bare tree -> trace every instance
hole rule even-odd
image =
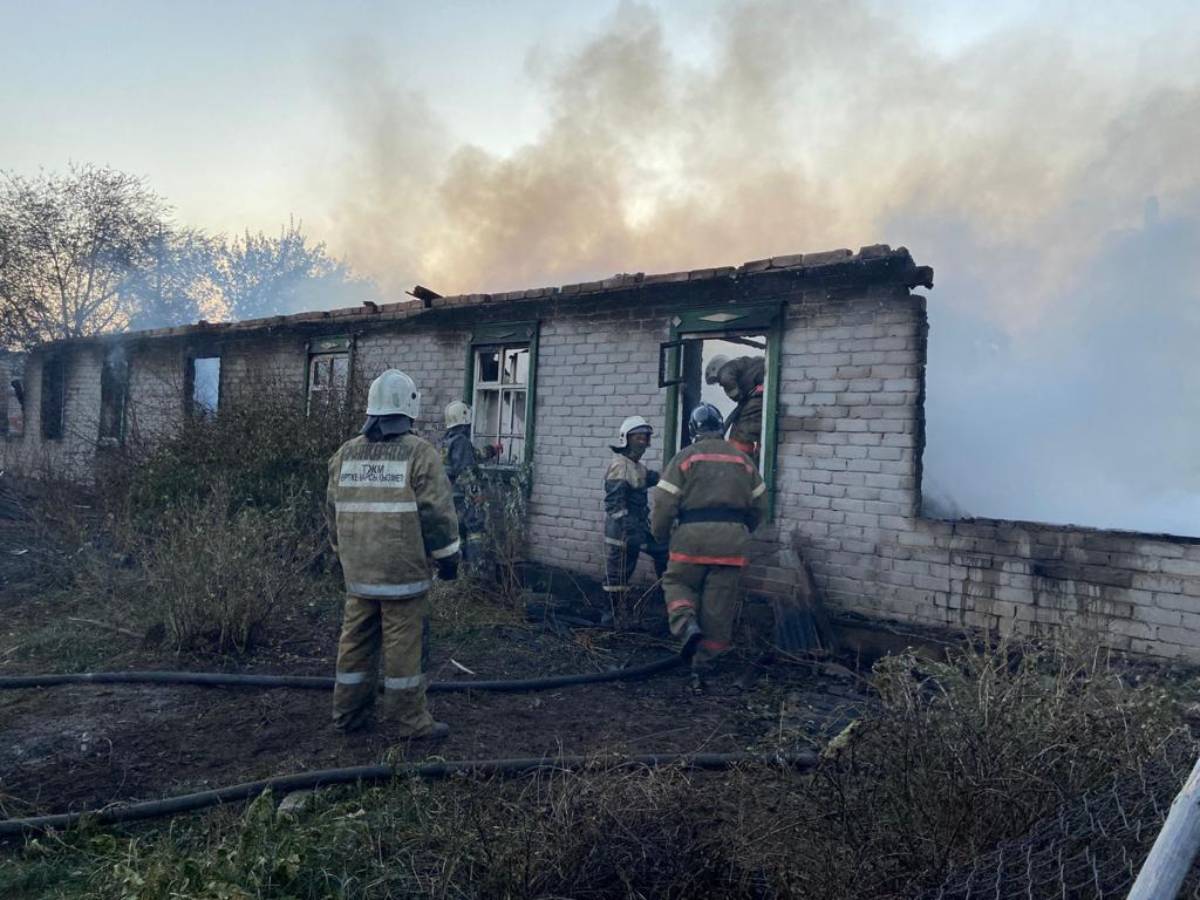
[[[248,231],[224,245],[219,252],[214,278],[232,317],[238,319],[269,316],[340,305],[352,305],[367,296],[373,288],[370,283],[357,278],[344,263],[330,257],[323,242],[309,243],[300,223],[290,220],[276,239],[263,233],[252,234]]]
[[[136,275],[152,267],[166,209],[164,202],[137,177],[105,167],[72,166],[67,175],[45,174],[29,179],[11,173],[0,175],[0,340],[8,346],[27,346],[44,340],[82,336],[127,327],[138,295],[127,290]]]
[[[148,266],[138,269],[122,289],[123,296],[130,301],[129,328],[133,330],[156,328],[191,323],[201,318],[220,319],[228,315],[228,307],[217,284],[217,267],[223,248],[223,239],[192,229],[169,229],[163,226],[152,247],[153,258]]]

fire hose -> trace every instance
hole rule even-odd
[[[0,821],[0,835],[67,827],[85,816],[103,824],[172,815],[214,805],[248,799],[266,790],[283,793],[340,783],[387,780],[396,777],[440,778],[458,774],[485,776],[517,775],[541,769],[577,769],[596,759],[582,756],[429,762],[416,764],[361,766],[293,774],[165,799],[105,808],[89,812],[75,812]],[[159,684],[331,690],[336,679],[328,677],[161,671],[109,672],[0,676],[0,689],[34,688],[72,684]],[[675,654],[644,665],[601,672],[511,680],[455,680],[429,683],[429,692],[465,692],[472,691],[511,692],[546,690],[585,684],[643,679],[679,666],[683,660]],[[616,764],[620,767],[678,765],[699,769],[717,769],[748,762],[783,764],[809,769],[816,763],[816,754],[673,753],[632,756]]]
[[[44,687],[72,684],[170,684],[216,686],[248,686],[264,688],[288,688],[331,690],[336,680],[331,677],[164,671],[124,671],[110,672],[0,676],[0,689]],[[458,680],[430,682],[427,686],[427,692],[438,693],[479,691],[496,692],[518,692],[548,690],[585,684],[643,679],[676,667],[683,662],[679,655],[671,655],[644,665],[598,672],[511,680]]]
[[[268,790],[277,795],[336,784],[390,780],[398,777],[443,778],[461,774],[482,777],[521,775],[540,770],[573,770],[600,763],[602,758],[582,756],[557,756],[359,766],[291,774],[158,800],[107,807],[92,811],[82,811],[16,819],[0,820],[0,835],[12,835],[69,827],[85,817],[99,824],[110,824],[172,815],[252,798]],[[665,753],[636,755],[613,761],[608,768],[657,767],[675,765],[695,769],[716,770],[747,763],[812,769],[819,759],[816,753],[806,751],[795,753]]]

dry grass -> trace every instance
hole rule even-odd
[[[219,485],[208,497],[172,506],[163,516],[158,532],[134,550],[138,568],[132,573],[144,595],[143,614],[164,623],[171,643],[179,650],[210,649],[219,653],[248,651],[283,602],[298,606],[315,587],[307,568],[317,551],[315,534],[294,527],[289,519],[294,512],[288,504],[268,511],[246,506],[230,515],[227,489]]]
[[[93,546],[103,517],[95,496],[69,481],[51,477],[36,481],[14,479],[0,473],[0,585],[6,592],[28,596],[41,592],[69,586],[79,566],[78,554]]]
[[[603,758],[581,773],[550,772],[511,781],[458,779],[430,785],[410,780],[368,790],[329,790],[297,818],[276,818],[264,797],[239,816],[228,811],[122,836],[83,830],[31,849],[0,874],[0,886],[16,897],[29,886],[51,884],[50,871],[76,873],[44,896],[132,897],[257,897],[638,898],[911,897],[940,882],[947,872],[1026,830],[1122,771],[1134,770],[1175,740],[1190,747],[1164,685],[1149,679],[1135,685],[1128,672],[1102,656],[1056,647],[998,647],[963,650],[947,663],[929,663],[907,654],[885,661],[872,677],[879,699],[814,773],[755,766],[721,774],[607,767]],[[1111,851],[1137,857],[1153,837],[1155,823],[1131,823],[1126,844],[1108,840]]]
[[[292,387],[266,384],[253,398],[229,399],[216,417],[187,419],[176,432],[152,436],[132,434],[123,450],[105,455],[97,489],[86,491],[66,480],[50,478],[20,486],[10,482],[0,485],[0,572],[6,587],[36,595],[57,591],[64,606],[88,609],[87,616],[141,633],[162,632],[177,649],[245,653],[263,633],[281,599],[297,602],[318,588],[317,574],[332,561],[323,553],[325,526],[322,515],[327,460],[351,428],[351,416],[344,407],[322,406],[307,416]]]
[[[903,654],[880,662],[870,680],[876,701],[814,773],[807,774],[757,767],[716,775],[596,767],[579,773],[547,773],[516,781],[403,782],[365,791],[330,791],[297,818],[278,819],[266,798],[246,809],[117,833],[82,830],[38,841],[0,864],[0,896],[279,898],[432,896],[452,898],[911,897],[1110,780],[1114,772],[1134,770],[1173,743],[1193,748],[1164,679],[1136,676],[1088,644],[965,647],[941,663]],[[266,408],[232,406],[215,419],[193,422],[145,458],[120,462],[104,496],[87,499],[55,482],[40,486],[41,498],[7,488],[0,500],[8,518],[0,535],[9,554],[6,583],[49,594],[69,592],[97,618],[119,612],[117,621],[164,622],[177,647],[248,650],[280,601],[310,588],[319,559],[324,461],[342,436],[345,420],[309,420],[293,405],[268,403]],[[513,588],[468,581],[437,587],[435,625],[464,639],[490,639],[488,626],[516,611],[495,599]],[[1149,825],[1113,851],[1137,856],[1154,833]],[[514,531],[500,561],[515,576],[522,546]]]

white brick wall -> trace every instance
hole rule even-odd
[[[1075,625],[1091,629],[1108,645],[1132,652],[1200,662],[1200,542],[1009,522],[937,522],[918,517],[925,348],[924,299],[903,288],[837,286],[800,280],[746,297],[740,286],[688,291],[688,284],[579,298],[560,296],[519,305],[473,306],[365,330],[356,340],[355,375],[365,383],[389,366],[411,373],[423,392],[422,434],[435,441],[441,434],[441,409],[463,393],[467,344],[477,322],[540,320],[533,490],[528,534],[533,559],[598,578],[603,568],[602,479],[618,424],[628,414],[644,415],[660,433],[644,462],[661,469],[664,392],[657,387],[658,348],[676,311],[741,299],[786,301],[776,478],[776,518],[756,534],[745,585],[761,593],[790,592],[800,574],[798,552],[810,563],[832,607],[930,626],[1038,633]],[[100,392],[100,349],[78,347],[68,368],[67,436],[57,443],[40,441],[40,360],[35,353],[28,364],[26,438],[5,443],[6,466],[87,469],[94,453]],[[131,421],[146,433],[176,423],[183,410],[185,344],[177,340],[131,345]],[[225,342],[221,353],[224,397],[270,378],[304,390],[305,337],[285,327]]]

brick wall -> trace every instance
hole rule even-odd
[[[59,476],[78,479],[89,477],[94,460],[98,432],[103,351],[97,344],[75,348],[72,352],[64,351],[65,379],[62,438],[42,440],[42,404],[44,355],[36,353],[30,354],[24,370],[25,416],[23,435],[6,436],[3,441],[3,465],[5,469],[43,476]]]
[[[758,594],[791,592],[808,562],[833,608],[932,627],[1038,634],[1065,627],[1084,627],[1118,650],[1200,662],[1200,541],[992,520],[945,522],[920,518],[920,494],[926,330],[925,300],[894,279],[860,280],[842,275],[689,281],[688,272],[652,288],[591,285],[592,298],[544,290],[512,296],[521,303],[481,303],[472,298],[447,298],[426,315],[366,320],[308,314],[294,327],[277,323],[220,340],[223,399],[269,380],[303,394],[308,337],[356,333],[354,370],[363,384],[391,366],[412,374],[423,393],[422,435],[439,440],[443,406],[463,393],[467,344],[480,323],[537,320],[540,324],[537,366],[535,473],[528,532],[533,559],[598,578],[602,569],[602,479],[618,424],[626,415],[643,414],[659,432],[644,462],[661,469],[665,395],[657,386],[658,350],[675,315],[689,309],[747,302],[785,302],[774,519],[755,534],[745,585]],[[27,469],[43,458],[80,470],[95,453],[102,353],[96,344],[74,347],[68,367],[67,434],[61,442],[40,441],[39,354],[29,360],[26,438],[5,444]],[[144,432],[169,427],[182,415],[185,360],[198,344],[186,333],[178,339],[131,342],[131,417]]]
[[[374,331],[363,335],[357,340],[354,366],[357,377],[366,385],[386,369],[397,368],[412,376],[421,393],[421,418],[417,430],[426,438],[437,441],[443,433],[443,410],[448,403],[463,396],[465,374],[466,348],[470,338],[470,327],[462,323],[442,323],[440,328],[429,325],[410,326],[403,329]]]
[[[610,449],[622,419],[638,413],[654,424],[658,435],[642,462],[653,470],[662,468],[661,434],[664,411],[663,396],[657,386],[658,346],[669,335],[668,307],[624,302],[600,305],[585,314],[569,307],[551,311],[542,324],[539,349],[536,422],[535,479],[530,508],[530,541],[540,559],[599,578],[603,568],[603,477],[613,454]],[[648,577],[648,563],[642,562],[642,577]]]

